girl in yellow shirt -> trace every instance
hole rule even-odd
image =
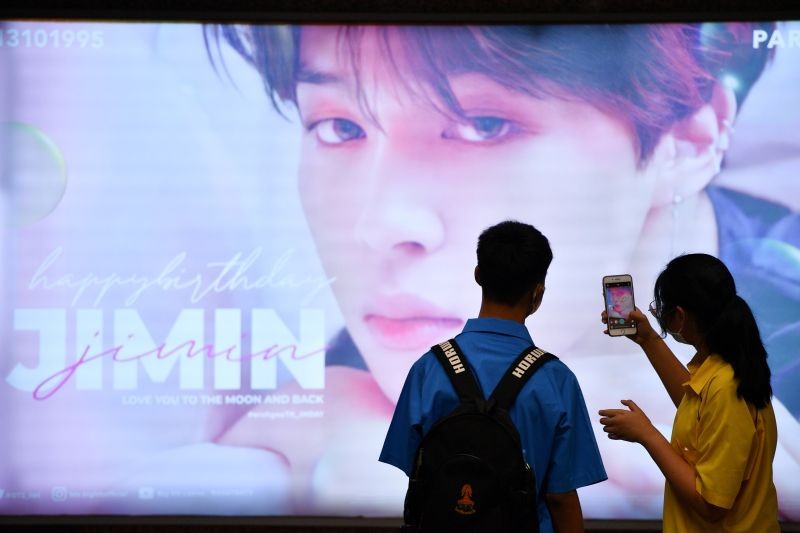
[[[736,292],[734,280],[727,268],[719,259],[707,254],[690,254],[674,258],[657,278],[651,311],[664,333],[656,333],[643,313],[637,309],[629,315],[637,324],[638,333],[629,337],[642,348],[677,408],[671,442],[667,441],[632,400],[621,400],[628,409],[605,409],[600,411],[600,421],[609,438],[641,443],[666,477],[663,527],[665,532],[779,532],[776,492],[772,476],[772,465],[777,443],[777,428],[771,401],[770,371],[758,328],[749,306]],[[662,340],[665,333],[670,333],[676,341],[692,345],[697,351],[686,369]]]

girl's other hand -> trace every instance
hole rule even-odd
[[[631,400],[621,400],[621,403],[629,409],[608,409],[600,410],[598,414],[601,416],[599,422],[604,426],[603,430],[607,433],[609,438],[613,440],[625,440],[630,442],[643,443],[651,433],[657,430],[643,411]]]

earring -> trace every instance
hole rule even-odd
[[[670,210],[671,220],[671,228],[670,251],[671,257],[675,257],[676,255],[678,243],[679,221],[681,206],[683,203],[683,197],[678,193],[674,191]]]
[[[734,133],[735,129],[730,119],[723,119],[722,121],[723,131],[729,134],[730,134]]]

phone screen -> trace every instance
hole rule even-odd
[[[632,327],[632,323],[629,318],[629,314],[634,310],[634,303],[632,281],[622,281],[620,282],[610,282],[605,284],[605,290],[607,317],[607,321],[608,327],[612,329],[627,328]]]

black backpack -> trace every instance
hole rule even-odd
[[[438,420],[423,438],[416,455],[405,501],[403,530],[414,532],[523,532],[539,532],[536,487],[532,469],[524,460],[519,433],[509,416],[508,411],[524,384],[541,365],[556,357],[533,346],[524,350],[515,360],[500,381],[488,400],[484,399],[479,385],[455,339],[431,347],[453,384],[461,402],[454,411]]]

